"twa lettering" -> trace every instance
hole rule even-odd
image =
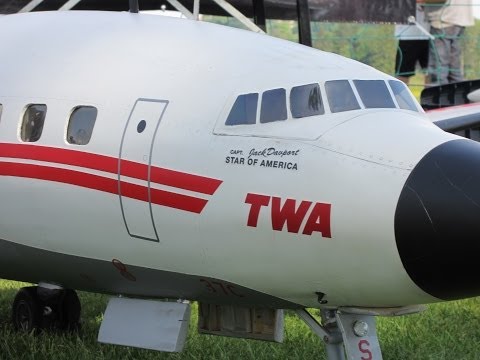
[[[309,214],[302,232],[305,235],[312,235],[313,231],[321,233],[322,237],[331,238],[331,228],[330,224],[331,208],[331,204],[319,203],[314,204],[310,201],[302,201],[297,205],[296,199],[289,199],[283,200],[278,197],[273,197],[258,194],[248,193],[245,200],[245,204],[250,204],[250,208],[247,223],[251,227],[257,227],[259,217],[262,207],[270,207],[272,229],[278,231],[283,231],[286,224],[287,231],[293,233],[299,233],[304,219]]]

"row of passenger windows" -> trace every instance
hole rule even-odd
[[[393,94],[399,108],[418,112],[415,102],[405,85],[401,81],[390,80],[386,82],[382,80],[353,80],[354,89],[349,80],[335,80],[325,82],[326,97],[331,112],[334,113],[362,109],[355,93],[354,88],[365,108],[397,108],[391,94]],[[319,84],[316,83],[293,87],[290,92],[290,109],[293,119],[325,114],[324,103]],[[286,89],[278,88],[263,92],[261,102],[259,118],[260,123],[265,123],[286,120],[288,116],[286,96]],[[257,109],[259,97],[259,93],[251,93],[238,96],[227,118],[225,126],[255,124],[257,119]]]
[[[66,141],[71,144],[82,145],[88,144],[91,138],[97,115],[97,108],[90,106],[78,106],[73,109],[69,118],[66,137]],[[41,137],[47,112],[47,106],[44,104],[30,104],[25,109],[22,117],[22,121],[20,129],[20,137],[23,142],[37,142]],[[0,120],[2,113],[3,107],[0,103]]]

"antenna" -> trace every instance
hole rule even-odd
[[[139,7],[138,0],[129,0],[129,11],[132,13],[138,13],[139,11]]]

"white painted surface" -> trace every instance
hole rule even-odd
[[[188,332],[188,326],[190,318],[190,304],[182,303],[167,302],[122,298],[111,298],[107,306],[100,328],[98,336],[98,341],[104,343],[136,347],[147,349],[170,352],[180,352],[184,346]]]
[[[0,128],[0,143],[18,143],[18,124],[23,107],[30,103],[48,103],[48,111],[43,134],[37,145],[74,149],[118,158],[123,132],[134,104],[140,98],[169,99],[168,109],[160,124],[152,152],[151,165],[223,181],[214,195],[176,188],[170,190],[208,200],[206,207],[198,214],[162,206],[152,206],[153,217],[159,231],[160,243],[135,240],[126,232],[117,195],[52,182],[1,177],[0,238],[37,248],[106,261],[116,258],[129,265],[221,279],[309,307],[318,307],[316,291],[327,293],[329,305],[362,306],[396,306],[437,301],[414,285],[403,268],[396,246],[393,226],[397,200],[411,169],[432,148],[455,137],[443,132],[430,123],[424,115],[397,109],[383,110],[361,110],[301,119],[288,118],[285,122],[251,125],[247,133],[222,126],[236,95],[339,79],[394,79],[389,76],[352,60],[260,34],[192,21],[126,13],[84,12],[7,15],[0,22],[0,41],[3,51],[0,73],[0,102],[4,105]],[[272,230],[271,208],[260,209],[257,228],[246,226],[250,207],[245,202],[247,193],[262,194],[278,198],[331,204],[331,239],[316,231],[311,235]],[[99,112],[92,139],[86,147],[71,146],[65,143],[66,120],[71,109],[79,104],[96,106]],[[250,151],[272,148],[298,152],[298,155],[282,157],[282,161],[297,163],[297,171],[268,167],[226,164],[225,158],[240,150],[246,159]],[[131,143],[130,160],[143,161],[144,145]],[[137,222],[143,233],[152,236],[152,229]],[[148,223],[144,204],[138,214]],[[105,284],[113,293],[118,284]],[[304,229],[309,212],[299,227]]]

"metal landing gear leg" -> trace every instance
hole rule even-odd
[[[321,309],[322,325],[304,309],[296,310],[297,315],[326,343],[327,360],[382,360],[382,355],[376,331],[376,323],[375,316],[395,316],[404,315],[421,312],[427,308],[423,305],[415,305],[406,307],[394,308],[348,308],[344,307],[336,309]]]
[[[315,333],[322,338],[326,345],[327,360],[382,360],[381,351],[376,331],[375,317],[372,315],[344,313],[338,310],[321,310],[322,326],[305,310],[297,310],[297,315],[302,318]]]

